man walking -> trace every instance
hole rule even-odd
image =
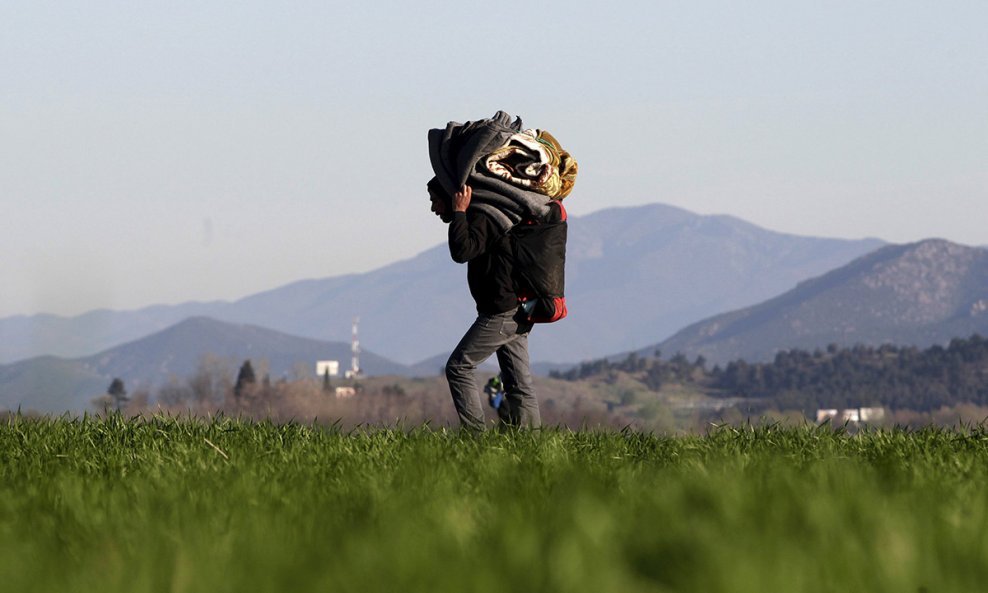
[[[450,198],[434,177],[428,185],[433,212],[449,225],[448,238],[451,257],[456,263],[467,263],[469,289],[476,303],[478,316],[454,350],[446,365],[446,374],[455,408],[463,428],[474,431],[483,431],[486,426],[483,406],[475,375],[476,367],[496,352],[506,397],[497,410],[501,422],[507,426],[537,427],[541,424],[539,410],[529,365],[528,338],[532,325],[521,320],[513,280],[509,239],[493,219],[482,212],[468,209],[472,198],[472,188],[466,184]]]

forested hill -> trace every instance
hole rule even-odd
[[[795,350],[781,352],[769,363],[751,363],[736,361],[708,369],[702,356],[691,361],[680,353],[669,360],[632,354],[616,364],[604,359],[583,364],[566,372],[553,372],[553,377],[574,380],[621,372],[630,374],[650,389],[657,391],[670,384],[689,385],[712,396],[750,399],[758,408],[783,410],[796,409],[809,413],[819,408],[841,408],[871,406],[926,411],[964,403],[988,406],[988,339],[975,335],[965,339],[954,339],[945,347],[937,345],[926,349],[891,346],[839,348],[835,345],[813,351]]]

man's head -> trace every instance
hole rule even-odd
[[[447,223],[451,222],[453,209],[452,206],[452,199],[442,187],[437,178],[433,177],[427,184],[427,188],[431,202],[431,211],[435,213],[443,222]]]

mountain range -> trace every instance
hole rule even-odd
[[[974,334],[988,335],[988,249],[958,245],[938,238],[904,245],[888,245],[821,276],[802,282],[791,290],[757,305],[714,316],[684,328],[668,339],[641,352],[652,352],[656,348],[667,354],[680,352],[691,357],[701,355],[711,362],[722,363],[741,358],[750,362],[771,360],[779,350],[795,348],[811,350],[831,344],[850,347],[859,344],[877,346],[885,343],[925,347]]]
[[[700,215],[667,205],[656,204],[631,208],[613,208],[570,220],[566,288],[570,317],[549,326],[536,327],[530,343],[533,361],[576,362],[656,342],[687,325],[724,311],[752,305],[792,288],[798,282],[832,270],[884,244],[877,239],[849,240],[803,237],[769,231],[733,217]],[[189,317],[206,317],[237,324],[249,324],[319,341],[349,341],[352,318],[360,317],[360,343],[374,352],[407,366],[420,362],[431,366],[455,345],[476,314],[466,286],[466,267],[452,263],[445,245],[439,245],[414,257],[366,273],[300,281],[233,301],[154,306],[132,311],[95,311],[73,317],[47,315],[17,316],[0,319],[0,364],[46,355],[77,359],[159,332]]]
[[[763,230],[729,217],[704,217],[664,206],[602,212],[579,226],[570,243],[569,279],[574,313],[563,322],[535,329],[542,346],[564,362],[575,350],[560,337],[582,344],[622,344],[638,340],[652,344],[639,351],[701,355],[714,364],[734,360],[767,361],[782,349],[891,343],[924,347],[977,333],[988,335],[988,250],[934,239],[903,245],[793,237]],[[371,375],[435,375],[446,355],[427,353],[448,351],[472,316],[470,311],[456,313],[468,301],[462,267],[452,266],[442,245],[408,260],[365,274],[299,282],[231,303],[194,303],[117,313],[102,311],[68,319],[45,316],[9,318],[0,322],[4,341],[35,324],[26,334],[39,343],[72,329],[88,328],[104,340],[142,331],[152,333],[87,355],[71,357],[40,356],[0,366],[0,407],[57,412],[86,410],[93,397],[104,392],[112,378],[121,377],[131,389],[159,387],[173,378],[186,378],[208,363],[232,378],[240,361],[248,359],[273,378],[313,374],[315,360],[338,359],[345,368],[351,354],[349,342],[319,340],[238,321],[222,320],[195,314],[166,325],[171,317],[203,312],[220,317],[259,316],[276,325],[302,330],[350,321],[333,317],[334,307],[376,319],[391,319],[391,335],[398,343],[418,337],[419,348],[405,347],[417,364],[402,364],[372,350],[361,353],[361,368]],[[797,281],[754,304],[704,318],[657,342],[667,325],[717,306],[755,299],[758,294],[841,259],[847,261]],[[567,363],[533,363],[536,372],[564,368]],[[91,335],[78,337],[75,348],[99,342]],[[431,317],[413,314],[415,307],[434,312]],[[385,330],[377,321],[372,337]],[[379,336],[361,343],[390,341]],[[630,349],[616,346],[606,355]]]

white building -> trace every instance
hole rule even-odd
[[[883,407],[869,407],[867,408],[859,408],[860,422],[873,422],[883,420],[885,416],[885,411]]]
[[[860,407],[862,408],[836,409],[818,409],[816,416],[816,421],[818,424],[829,420],[833,422],[842,424],[847,423],[857,424],[863,422],[876,422],[885,418],[885,410],[881,407]]]
[[[322,361],[317,361],[316,366],[316,373],[318,377],[324,377],[328,370],[329,375],[333,377],[338,376],[339,370],[339,361],[335,360],[326,360]]]
[[[340,386],[335,388],[335,396],[340,399],[352,397],[356,395],[356,391],[354,387],[348,386]]]

